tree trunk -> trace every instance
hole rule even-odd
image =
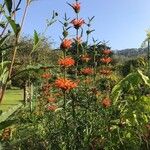
[[[2,101],[3,100],[4,94],[6,90],[6,84],[2,84],[0,87],[0,105]]]
[[[27,103],[27,87],[28,85],[26,80],[24,83],[24,105],[28,104]]]

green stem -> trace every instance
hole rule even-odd
[[[63,106],[64,110],[64,119],[65,117],[64,121],[65,133],[66,138],[65,138],[67,146],[67,149],[69,149],[69,135],[68,134],[69,132],[67,119],[67,115],[66,111],[67,113],[66,106],[66,91],[63,91],[64,98],[64,102]]]
[[[94,45],[94,56],[93,60],[94,64],[94,71],[93,80],[93,84],[95,84],[96,76],[96,45]]]
[[[76,49],[77,47],[76,51],[77,49],[77,54],[76,67],[76,71],[75,75],[77,79],[78,75],[78,64],[79,50],[79,43],[77,41],[77,45]],[[79,34],[79,29],[76,29],[76,38],[78,38]],[[77,12],[76,16],[77,20],[79,18],[79,14]]]
[[[63,71],[63,76],[65,80],[66,78],[66,68],[64,66]],[[66,50],[64,50],[63,53],[63,57],[65,60],[66,56]]]
[[[72,115],[74,122],[76,120],[76,116],[75,107],[75,101],[73,93],[71,93],[72,95]]]

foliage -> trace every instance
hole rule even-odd
[[[72,4],[68,3],[74,12],[76,17],[70,20],[65,13],[64,19],[60,22],[62,26],[62,33],[60,49],[56,50],[52,50],[51,45],[48,40],[34,31],[34,35],[33,40],[29,38],[21,38],[20,42],[17,41],[17,45],[13,45],[20,33],[20,29],[13,19],[5,16],[15,35],[13,36],[6,35],[0,42],[1,46],[8,48],[2,58],[8,61],[2,61],[2,66],[1,75],[7,74],[9,61],[13,58],[16,59],[16,63],[12,62],[13,66],[11,76],[12,84],[24,88],[25,94],[27,81],[30,88],[28,101],[25,106],[15,112],[12,111],[13,115],[9,117],[9,111],[4,118],[7,119],[0,124],[0,128],[2,129],[0,138],[3,149],[14,149],[28,150],[32,149],[47,150],[96,150],[126,150],[131,149],[136,150],[141,149],[150,150],[150,122],[150,104],[149,100],[150,90],[150,79],[145,74],[147,67],[146,59],[142,57],[125,61],[121,61],[110,49],[107,42],[100,42],[92,38],[93,44],[89,43],[91,34],[95,31],[91,26],[94,16],[86,21],[80,17],[81,5],[78,0]],[[47,27],[56,22],[55,18],[58,14],[53,11],[52,19],[48,21]],[[7,5],[8,15],[12,10],[11,1],[6,1]],[[71,40],[69,31],[73,28],[76,36]],[[86,25],[86,41],[82,41],[84,32],[83,25]],[[17,54],[13,57],[14,53],[9,46],[17,47]],[[27,0],[28,4],[31,2]]]

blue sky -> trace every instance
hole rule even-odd
[[[99,40],[104,40],[109,41],[110,45],[113,49],[136,48],[140,47],[141,43],[145,38],[146,34],[145,30],[150,27],[150,0],[80,0],[81,4],[81,10],[80,17],[84,18],[86,21],[88,17],[95,16],[92,27],[96,30],[91,36]],[[46,24],[46,19],[50,17],[53,10],[56,10],[59,14],[59,18],[61,21],[65,11],[68,15],[68,17],[74,18],[75,15],[72,9],[66,4],[66,0],[37,0],[31,4],[27,18],[25,24],[23,31],[24,35],[32,35],[35,28],[38,33],[43,32]],[[47,35],[49,37],[55,42],[53,46],[56,47],[58,46],[60,41],[59,37],[61,34],[62,28],[60,23],[56,23],[48,30]],[[70,35],[73,36],[76,32],[71,32]],[[73,2],[73,0],[68,0],[69,4]]]

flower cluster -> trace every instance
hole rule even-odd
[[[78,29],[86,22],[82,19],[73,19],[71,22],[76,30],[77,29]]]
[[[44,73],[40,76],[45,79],[49,79],[51,76],[51,74],[49,73]]]
[[[65,57],[64,59],[60,59],[58,62],[58,64],[62,67],[66,67],[64,68],[69,67],[70,67],[74,65],[75,64],[75,60],[71,57]]]
[[[109,49],[105,49],[101,52],[105,55],[108,55],[112,53],[113,52]]]
[[[107,108],[111,106],[111,100],[108,98],[104,98],[101,103],[104,108]]]
[[[93,69],[88,67],[89,68],[85,68],[81,70],[81,72],[82,74],[87,76],[88,75],[89,75],[93,74]]]
[[[106,75],[106,76],[111,74],[111,69],[109,68],[104,68],[100,70],[100,74],[105,75]]]
[[[72,81],[72,80],[64,78],[58,78],[55,82],[55,86],[58,88],[62,89],[64,91],[69,91],[77,87],[77,83]]]
[[[81,5],[80,4],[82,3],[77,2],[73,4],[72,5],[72,6],[75,12],[78,13],[80,12]]]
[[[58,107],[59,106],[52,104],[54,105],[49,105],[47,106],[47,110],[51,111],[55,111]]]
[[[58,107],[56,103],[57,102],[56,98],[54,98],[51,94],[48,98],[47,96],[47,102],[48,102],[47,106],[47,110],[50,111],[55,111]]]
[[[101,58],[101,62],[105,64],[110,64],[108,63],[112,62],[112,58],[110,57],[103,57],[105,58]]]
[[[48,83],[44,84],[42,87],[42,91],[44,95],[45,96],[47,96],[45,97],[49,96],[49,93],[51,85]]]
[[[70,39],[64,39],[61,44],[60,47],[63,51],[64,50],[71,48],[72,44],[72,40]]]

